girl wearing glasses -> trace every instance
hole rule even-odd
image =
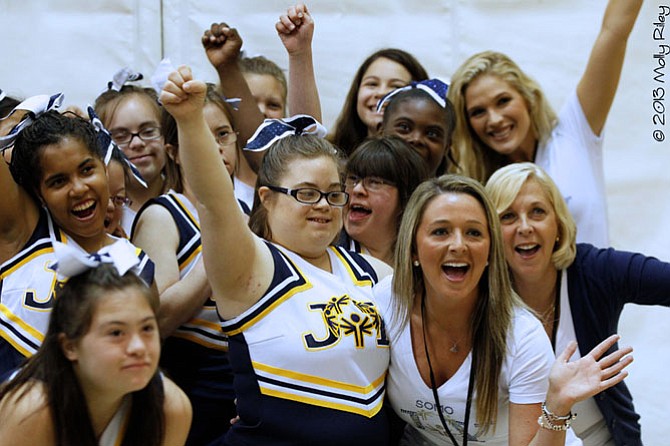
[[[379,445],[388,443],[388,425],[382,406],[389,351],[384,327],[371,296],[371,288],[380,278],[390,274],[390,268],[382,262],[331,246],[341,227],[343,207],[350,197],[343,189],[339,169],[341,157],[337,149],[325,140],[309,135],[289,135],[270,146],[263,159],[249,229],[235,199],[231,182],[222,165],[202,110],[206,88],[204,83],[193,80],[189,68],[183,67],[169,76],[160,100],[177,121],[182,166],[198,201],[196,205],[202,226],[203,256],[224,332],[229,336],[229,353],[233,371],[239,421],[228,430],[224,444],[315,444],[330,445],[353,444]]]
[[[345,190],[351,197],[344,211],[344,229],[338,243],[350,250],[367,253],[392,266],[393,260],[393,253],[398,230],[404,209],[412,192],[428,175],[427,165],[419,154],[398,137],[386,136],[366,140],[356,149],[347,161],[345,181]]]
[[[156,264],[156,279],[161,302],[159,320],[162,336],[166,338],[161,358],[161,365],[190,398],[195,412],[187,445],[205,445],[224,435],[229,426],[229,420],[236,415],[232,378],[227,352],[228,342],[219,325],[219,320],[201,259],[202,253],[200,226],[194,193],[187,179],[183,174],[177,124],[172,116],[165,112],[162,121],[168,155],[177,169],[168,169],[168,179],[173,188],[167,193],[149,201],[139,210],[133,226],[132,241],[147,251]],[[227,174],[233,179],[239,157],[236,132],[232,124],[232,110],[211,83],[208,87],[203,112],[210,132],[217,142],[219,155],[218,163],[224,164]],[[248,213],[246,205],[238,198],[239,208]]]
[[[118,90],[110,89],[103,93],[96,99],[94,107],[103,124],[109,131],[114,141],[137,168],[147,184],[146,188],[132,178],[127,185],[127,192],[132,204],[125,207],[122,222],[125,233],[130,234],[133,221],[137,212],[147,200],[166,192],[168,188],[165,177],[167,158],[160,124],[161,118],[161,109],[154,90],[126,84]]]

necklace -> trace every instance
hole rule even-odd
[[[553,316],[555,313],[556,305],[555,300],[554,298],[554,302],[552,302],[550,306],[539,315],[540,319],[543,323],[543,324],[547,324],[551,322],[553,322]]]
[[[452,345],[448,350],[452,353],[456,353],[460,352],[459,344],[468,336],[466,335],[462,336],[458,339],[459,340],[453,341],[449,340],[449,342],[453,344]],[[423,311],[424,306],[423,308],[423,301],[422,304],[422,311]],[[422,317],[423,317],[423,313],[422,312]]]
[[[449,351],[453,353],[458,353],[460,350],[458,346],[458,345],[465,337],[465,336],[456,341],[457,342],[452,342],[453,344]]]
[[[442,426],[449,437],[454,446],[458,446],[458,443],[448,427],[442,412],[433,370],[428,349],[426,332],[425,303],[425,289],[421,301],[421,311],[422,331],[426,358],[429,368],[429,375],[431,383],[431,388],[433,395],[436,410]],[[463,446],[467,446],[468,440],[468,431],[471,408],[473,387],[475,375],[475,370],[474,366],[476,358],[474,348],[472,354],[468,387],[467,392],[465,414],[463,430]]]
[[[558,271],[556,281],[554,298],[552,304],[547,309],[542,312],[537,314],[537,316],[545,328],[551,328],[551,333],[550,338],[553,349],[555,352],[557,331],[560,320],[561,281],[563,271]]]

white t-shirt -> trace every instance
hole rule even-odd
[[[575,91],[573,91],[562,108],[558,117],[558,123],[552,132],[550,139],[544,144],[538,147],[535,163],[546,171],[556,183],[568,206],[577,226],[577,243],[586,242],[598,247],[609,247],[608,222],[603,160],[603,135],[597,136],[592,132]]]
[[[497,425],[494,433],[492,428],[485,436],[480,434],[476,422],[476,393],[473,389],[473,399],[468,430],[468,441],[483,443],[487,445],[508,445],[509,403],[526,404],[542,403],[545,399],[548,383],[548,377],[554,358],[550,342],[539,321],[527,310],[519,308],[514,311],[513,324],[508,337],[508,351],[500,374]],[[451,444],[435,409],[435,402],[432,391],[424,382],[420,375],[414,359],[409,323],[399,332],[392,316],[391,291],[391,280],[385,279],[373,289],[378,307],[387,325],[387,330],[391,343],[391,359],[387,381],[387,394],[394,411],[408,424],[401,444],[414,445],[440,445]],[[471,352],[456,373],[438,388],[440,403],[446,423],[460,445],[463,441],[463,431],[467,393],[472,357]],[[582,444],[577,440],[565,444]],[[571,440],[576,440],[572,434]]]

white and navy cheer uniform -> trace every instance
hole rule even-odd
[[[57,227],[46,210],[41,207],[37,225],[28,241],[18,253],[0,266],[0,380],[22,363],[25,358],[33,355],[42,343],[48,326],[51,309],[58,290],[63,285],[58,280],[53,266],[56,261],[52,241],[57,241],[77,246],[75,242],[67,237],[63,231]],[[136,248],[136,254],[140,260],[139,275],[149,284],[153,283],[154,265],[142,250]]]
[[[385,378],[389,360],[389,345],[383,322],[372,298],[372,286],[378,281],[375,271],[361,255],[333,246],[328,249],[332,273],[313,266],[296,254],[272,243],[267,242],[273,257],[275,269],[271,284],[259,301],[238,317],[222,322],[223,331],[229,335],[229,349],[240,420],[232,426],[226,437],[226,444],[245,445],[385,445],[388,441],[388,423],[382,407],[385,393]]]
[[[161,366],[173,380],[190,397],[193,407],[193,421],[187,444],[206,444],[214,438],[222,436],[229,426],[228,420],[235,416],[234,395],[232,381],[232,375],[227,354],[228,346],[227,336],[222,332],[215,303],[209,298],[196,315],[176,329],[174,333],[164,341],[161,356]],[[142,212],[150,205],[160,205],[169,212],[178,230],[179,240],[176,253],[181,279],[188,275],[202,255],[202,249],[199,222],[195,207],[184,195],[171,191],[146,203],[138,213],[137,223]]]

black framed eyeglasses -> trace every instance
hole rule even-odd
[[[111,132],[111,136],[113,140],[117,145],[122,146],[128,146],[131,142],[133,138],[137,136],[139,138],[143,141],[157,140],[161,137],[162,133],[160,127],[147,127],[143,129],[136,133],[130,132],[124,129],[113,131]]]
[[[292,196],[297,201],[304,204],[316,204],[324,197],[331,206],[341,207],[346,205],[349,200],[349,193],[342,191],[337,191],[323,192],[317,189],[311,188],[303,188],[291,189],[275,186],[267,186],[271,190]]]
[[[366,190],[371,191],[375,191],[380,190],[386,185],[392,186],[396,186],[396,184],[392,182],[376,176],[372,176],[360,177],[356,175],[351,174],[346,176],[345,181],[345,187],[349,189],[354,189],[360,182],[364,186]]]

